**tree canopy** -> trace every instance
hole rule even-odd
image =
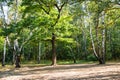
[[[120,1],[118,0],[1,0],[0,3],[0,54],[0,59],[2,59],[2,65],[4,66],[6,61],[7,62],[11,62],[17,66],[15,67],[20,67],[20,58],[23,62],[24,61],[30,60],[37,61],[39,64],[41,60],[50,60],[52,61],[52,65],[56,65],[57,64],[57,60],[73,60],[75,64],[77,60],[90,60],[97,61],[101,64],[105,64],[106,61],[115,59],[116,60],[120,58],[120,5]]]

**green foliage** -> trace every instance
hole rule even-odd
[[[2,57],[4,40],[4,39],[7,35],[13,48],[14,39],[18,39],[20,45],[25,42],[26,42],[21,52],[23,61],[27,61],[32,60],[37,61],[38,59],[38,54],[39,52],[38,47],[38,43],[41,43],[41,59],[46,60],[48,60],[52,58],[52,51],[51,40],[52,33],[55,33],[56,39],[56,47],[57,59],[62,60],[73,60],[74,58],[77,60],[86,58],[91,61],[96,61],[95,55],[91,54],[93,51],[92,44],[90,34],[90,26],[92,30],[93,39],[96,48],[99,43],[100,56],[102,53],[102,41],[103,37],[102,35],[103,29],[106,29],[106,37],[105,35],[106,43],[106,60],[116,59],[120,59],[120,36],[120,30],[120,13],[119,0],[24,0],[20,1],[18,7],[16,7],[16,2],[11,0],[7,0],[8,1],[9,12],[8,19],[11,22],[8,24],[6,24],[6,28],[0,28],[0,58]],[[66,4],[65,5],[60,13],[60,18],[57,20],[58,17],[59,11],[56,6],[57,3],[59,8],[64,3]],[[9,51],[8,44],[7,42],[7,57],[6,59],[10,61],[12,56]],[[4,16],[0,17],[0,26],[3,27],[3,17]],[[17,21],[13,20],[17,14]],[[98,40],[97,42],[96,31],[98,34]],[[15,16],[16,11],[16,8],[18,8],[17,13]],[[103,11],[104,13],[104,21],[103,18]],[[57,21],[57,25],[55,23]],[[97,29],[96,27],[98,27],[98,31]],[[3,0],[1,1],[7,1]]]
[[[87,56],[87,60],[90,61],[97,61],[96,57],[92,54],[91,54]]]
[[[0,52],[2,52],[4,43],[4,37],[0,36]]]
[[[2,58],[3,49],[4,43],[4,37],[0,36],[0,61]]]

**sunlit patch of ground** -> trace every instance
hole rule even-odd
[[[80,64],[68,65],[64,65],[50,66],[38,67],[40,66],[34,67],[23,67],[19,69],[13,69],[2,71],[0,71],[0,80],[120,80],[120,63],[115,63],[113,64],[107,64],[103,65],[93,64]]]

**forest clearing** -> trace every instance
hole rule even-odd
[[[48,66],[38,67],[40,66],[34,67],[23,67],[19,69],[9,69],[4,71],[0,71],[0,80],[120,80],[120,63],[111,63],[103,65],[95,64],[79,64],[63,65],[52,66]]]
[[[0,0],[0,80],[120,80],[120,0]]]

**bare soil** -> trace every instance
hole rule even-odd
[[[23,67],[19,69],[11,69],[3,71],[0,71],[0,80],[120,80],[120,63],[116,63],[112,64],[112,63],[110,64],[101,65],[95,64],[80,64],[64,65],[51,66],[37,67]]]

